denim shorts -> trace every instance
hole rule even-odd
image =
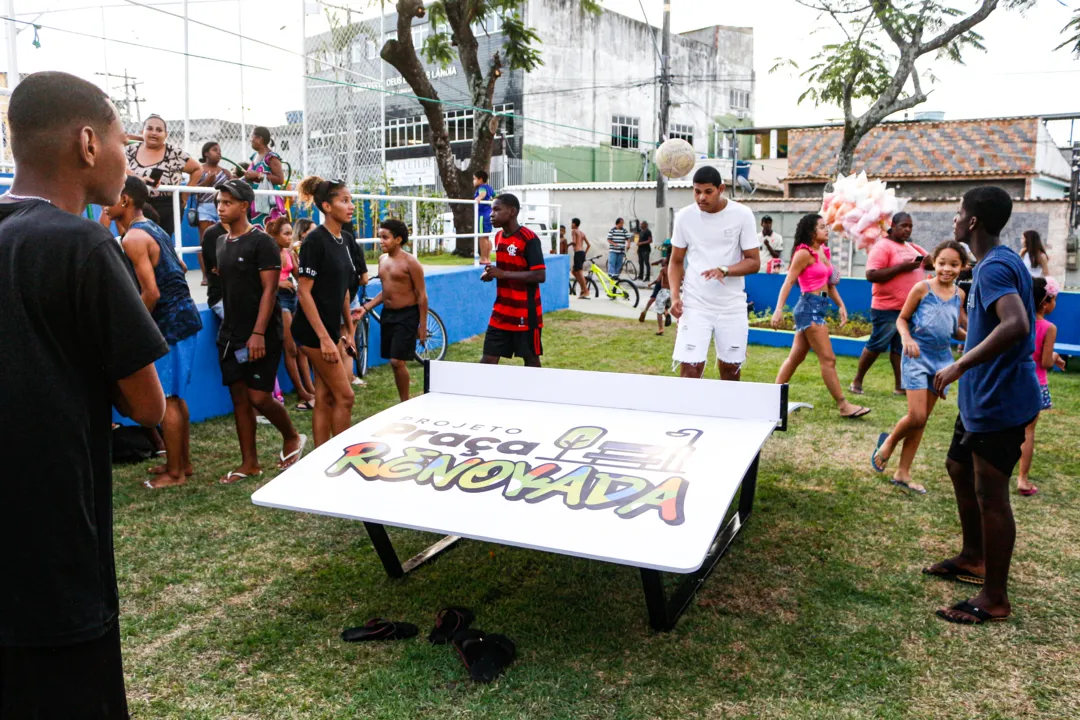
[[[801,332],[813,325],[826,325],[826,313],[831,309],[831,301],[828,297],[817,294],[809,294],[803,293],[797,303],[793,312],[796,332]]]
[[[896,322],[900,314],[900,310],[881,310],[871,308],[870,315],[873,327],[872,333],[865,346],[868,351],[879,353],[887,351],[898,354],[902,354],[902,340],[896,327]]]
[[[298,307],[298,297],[297,293],[279,290],[277,296],[279,304],[283,312],[288,312],[295,315]]]
[[[209,222],[216,223],[220,220],[214,203],[202,203],[197,206],[198,221],[203,222]]]

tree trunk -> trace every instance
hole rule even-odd
[[[397,15],[397,38],[386,43],[381,52],[381,58],[399,71],[417,97],[432,99],[420,101],[431,130],[431,145],[446,195],[454,199],[473,199],[472,175],[475,171],[488,169],[494,136],[489,125],[490,114],[476,112],[473,122],[474,136],[469,164],[464,171],[458,168],[448,137],[442,104],[420,61],[411,36],[412,20],[423,5],[422,0],[398,0],[396,4]],[[469,85],[472,103],[476,107],[491,109],[494,88],[501,62],[498,53],[494,58],[491,70],[485,80],[477,55],[478,45],[470,27],[473,18],[471,4],[455,0],[446,0],[444,5],[464,72]],[[472,234],[474,207],[454,203],[450,206],[456,234]],[[472,257],[474,244],[472,238],[456,238],[454,254]]]
[[[847,124],[844,129],[843,137],[841,146],[837,160],[837,172],[846,175],[850,175],[853,169],[855,151],[863,136],[858,134],[856,128]]]

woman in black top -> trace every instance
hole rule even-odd
[[[299,259],[299,308],[292,326],[293,339],[315,369],[315,390],[316,400],[312,418],[313,433],[316,447],[349,428],[355,396],[337,348],[338,338],[332,335],[344,321],[345,333],[343,339],[350,354],[355,354],[353,321],[351,315],[349,290],[355,271],[341,226],[352,220],[354,209],[348,187],[343,183],[312,176],[304,179],[299,186],[299,195],[302,202],[315,204],[323,215],[323,223],[307,235],[301,248]]]

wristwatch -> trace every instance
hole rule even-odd
[[[727,266],[721,266],[718,268],[725,278],[729,276],[729,267]]]

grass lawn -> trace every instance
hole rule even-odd
[[[255,482],[222,487],[214,481],[239,460],[231,416],[198,425],[192,439],[197,474],[186,488],[150,492],[141,487],[145,465],[117,468],[114,495],[125,661],[132,712],[137,718],[374,718],[385,719],[518,718],[1075,718],[1080,704],[1080,425],[1080,376],[1055,374],[1051,382],[1056,406],[1041,422],[1033,475],[1043,492],[1031,499],[1013,495],[1019,535],[1013,567],[1011,622],[967,629],[935,619],[933,609],[974,594],[972,587],[923,578],[919,569],[958,550],[959,527],[943,462],[956,412],[952,398],[932,417],[914,471],[931,492],[922,498],[905,495],[868,469],[872,441],[903,414],[904,400],[891,396],[891,377],[885,361],[871,372],[864,401],[875,409],[868,419],[842,422],[831,405],[812,355],[792,381],[791,399],[816,404],[794,415],[790,432],[775,434],[764,449],[754,516],[673,632],[659,635],[648,630],[639,573],[632,568],[467,541],[401,582],[388,580],[360,523],[255,507],[249,501]],[[545,362],[558,367],[657,374],[669,372],[672,336],[657,338],[649,324],[563,312],[547,316]],[[434,611],[451,603],[474,609],[478,628],[511,636],[520,657],[503,678],[490,686],[472,685],[452,649],[426,643]],[[338,640],[340,630],[379,615],[418,624],[422,637],[408,641],[351,645]],[[374,369],[354,411],[358,420],[397,401],[389,368]],[[787,351],[753,346],[743,379],[770,382]],[[434,535],[390,529],[403,559],[432,542]],[[259,426],[260,453],[269,468],[278,450],[273,429]],[[472,361],[480,356],[479,340],[452,346],[450,359]],[[855,372],[854,359],[839,360],[845,386]],[[311,416],[294,413],[308,433]]]

